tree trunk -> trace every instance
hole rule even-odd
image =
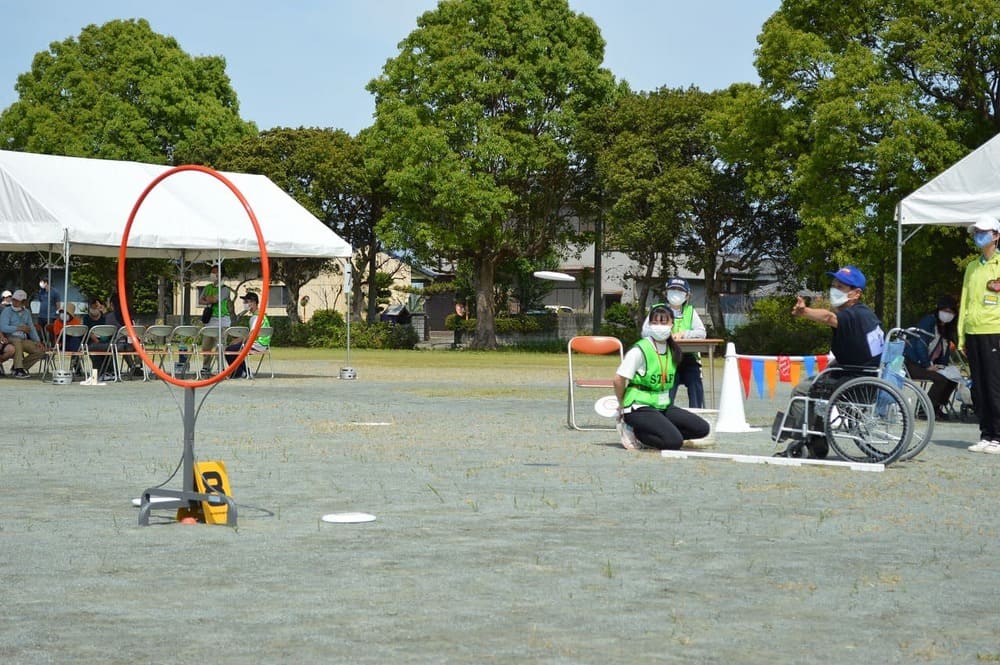
[[[704,270],[705,280],[706,309],[710,319],[712,328],[712,333],[716,335],[724,334],[725,328],[725,321],[722,309],[718,286],[717,275],[718,266],[714,261],[710,261],[705,264]]]
[[[487,350],[496,348],[494,300],[493,296],[495,275],[495,266],[492,259],[481,259],[477,269],[476,282],[477,324],[473,348]]]

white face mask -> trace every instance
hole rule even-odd
[[[670,336],[672,329],[672,325],[666,324],[650,324],[648,328],[650,337],[651,337],[656,341],[662,342],[667,340]]]
[[[12,303],[11,307],[13,311],[18,312],[22,311],[24,306],[14,305]]]
[[[667,300],[670,305],[674,307],[679,307],[687,300],[687,294],[681,291],[673,290],[667,292]]]
[[[835,308],[839,307],[847,303],[848,299],[848,294],[836,288],[831,287],[829,293],[829,298],[831,305]]]
[[[46,288],[46,282],[42,281],[44,282],[39,282],[39,288],[44,289]]]
[[[938,310],[938,317],[941,322],[946,324],[949,323],[954,319],[955,315],[951,312],[943,310]]]

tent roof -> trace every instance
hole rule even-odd
[[[0,251],[61,251],[67,238],[75,255],[116,256],[129,215],[142,192],[158,176],[171,167],[141,163],[0,151]],[[188,260],[258,256],[258,243],[248,214],[235,195],[220,181],[203,172],[183,171],[161,181],[146,198],[136,216],[129,238],[128,257],[178,257],[183,250]],[[224,176],[239,189],[259,222],[269,255],[278,257],[350,258],[352,247],[265,176],[224,172]]]
[[[1000,211],[1000,133],[902,200],[899,205],[898,220],[901,225],[916,225],[939,224],[953,225],[973,223],[979,215],[987,213],[997,215]]]

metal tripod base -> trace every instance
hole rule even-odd
[[[183,509],[198,510],[202,501],[212,505],[227,505],[227,517],[226,526],[237,527],[237,509],[236,504],[228,495],[217,493],[202,493],[186,490],[173,490],[162,488],[152,488],[145,491],[141,496],[138,522],[139,526],[149,526],[150,510],[173,510]],[[168,501],[152,501],[152,497],[173,499]]]
[[[139,526],[148,526],[150,510],[200,509],[202,502],[212,505],[227,505],[226,525],[232,527],[237,526],[237,511],[235,502],[223,492],[212,492],[204,493],[197,490],[195,482],[194,455],[194,430],[196,417],[195,400],[195,389],[187,386],[184,390],[183,424],[184,428],[183,473],[183,490],[173,490],[160,487],[149,488],[141,494],[138,522]],[[162,497],[174,500],[152,502],[152,497]]]

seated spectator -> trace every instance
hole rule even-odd
[[[88,310],[81,322],[90,329],[98,325],[108,325],[105,305],[100,298],[92,297],[88,299]],[[112,335],[98,336],[89,331],[87,345],[89,351],[103,354],[109,351]],[[111,355],[106,355],[100,370],[99,381],[114,381],[116,377],[112,365],[113,359]]]
[[[4,376],[3,364],[14,356],[15,352],[15,346],[7,338],[3,333],[0,333],[0,376]]]
[[[247,313],[251,314],[249,326],[251,331],[256,324],[258,315],[259,297],[255,292],[247,292],[241,299],[246,309],[240,316]],[[270,344],[270,336],[266,337],[258,336],[251,349],[250,354],[257,354],[265,352]],[[226,360],[228,364],[232,364],[243,347],[243,341],[226,346]],[[236,370],[229,376],[233,378],[243,378],[247,375],[245,359]],[[264,313],[261,327],[271,327],[268,317]]]
[[[939,299],[936,310],[922,317],[915,326],[916,336],[908,337],[904,351],[904,359],[907,372],[911,379],[919,381],[927,381],[931,383],[927,393],[934,407],[936,418],[943,420],[948,420],[947,405],[957,384],[940,372],[949,365],[951,352],[957,340],[957,317],[958,307],[955,299],[946,295]]]
[[[0,331],[15,347],[13,358],[13,377],[21,379],[29,377],[28,371],[32,366],[46,357],[46,350],[40,339],[37,329],[33,322],[30,310],[27,306],[27,293],[21,289],[16,289],[11,296],[12,303],[10,307],[4,307],[0,313]]]

